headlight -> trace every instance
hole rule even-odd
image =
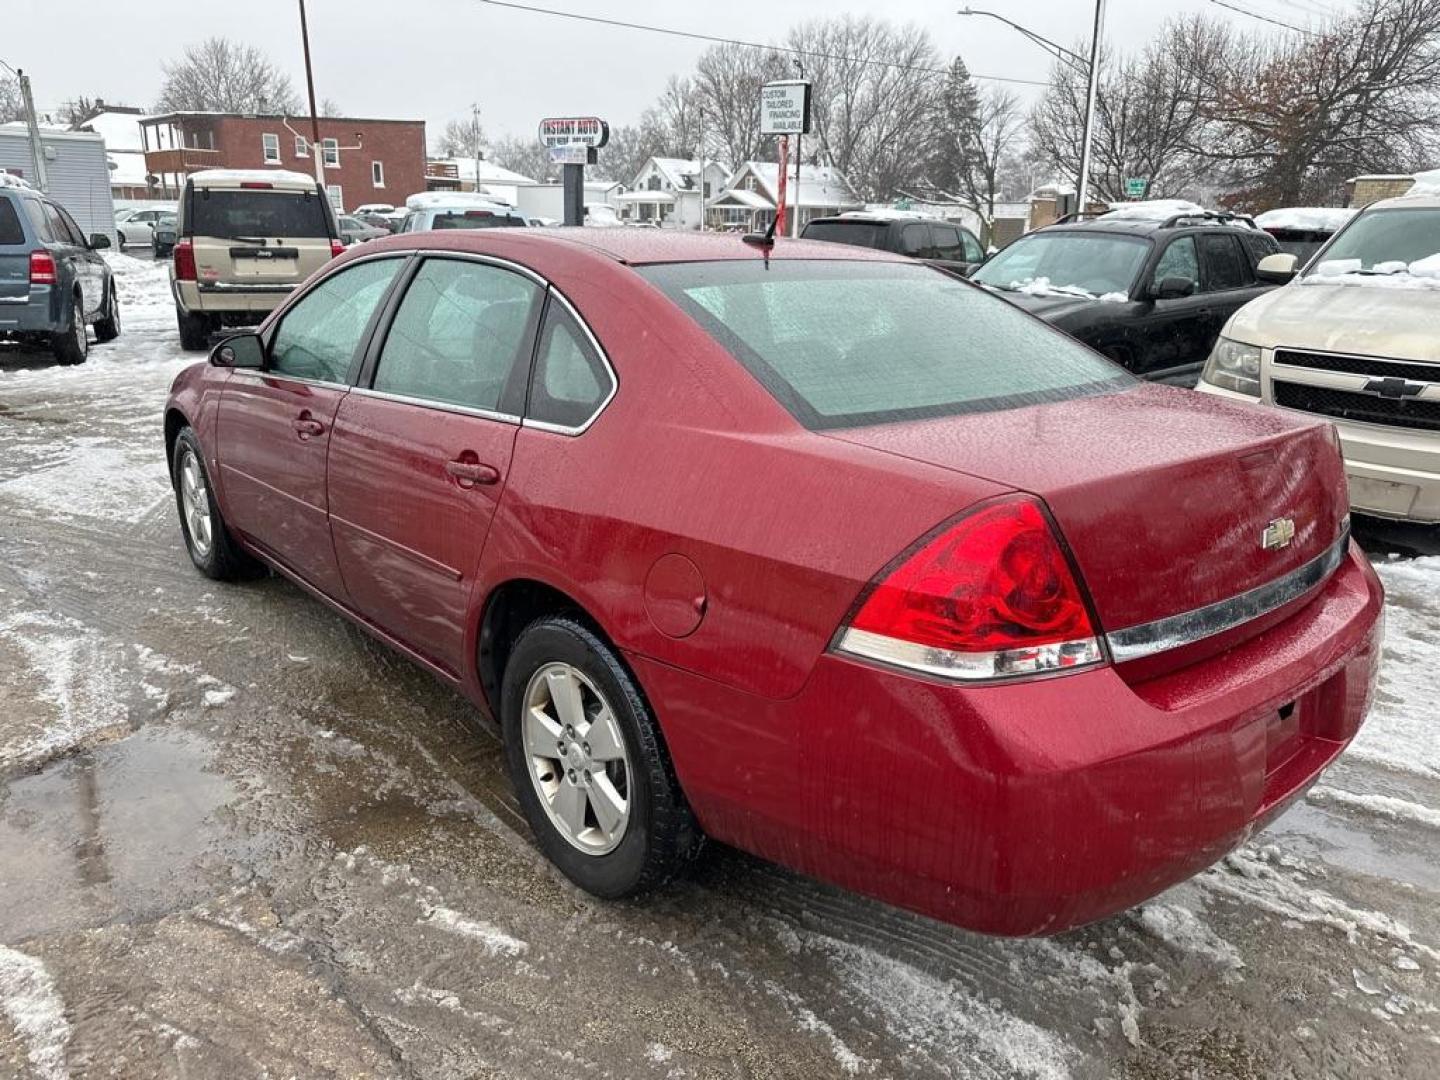
[[[1213,385],[1255,397],[1260,397],[1259,375],[1261,362],[1261,348],[1232,340],[1222,336],[1218,338],[1201,374],[1202,380]]]

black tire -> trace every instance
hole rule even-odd
[[[521,806],[543,853],[575,884],[600,898],[613,899],[639,894],[664,884],[700,849],[703,838],[681,790],[655,718],[638,687],[612,648],[586,626],[572,617],[551,616],[534,621],[521,632],[505,666],[501,695],[501,721],[507,769]],[[619,844],[605,854],[590,854],[574,846],[551,820],[532,781],[521,725],[527,687],[540,668],[559,661],[578,669],[603,694],[618,725],[629,763],[628,820]]]
[[[182,349],[189,351],[207,351],[211,329],[210,319],[203,315],[186,312],[176,304],[177,321]]]
[[[170,470],[184,541],[193,563],[206,576],[216,580],[232,581],[252,576],[257,567],[255,561],[239,547],[228,530],[211,487],[202,450],[193,429],[187,426],[178,433],[171,457]],[[204,485],[204,501],[209,518],[210,538],[208,545],[197,542],[187,510],[185,494],[182,489],[184,469],[191,455]]]
[[[112,278],[107,288],[107,298],[104,314],[94,325],[97,341],[101,343],[107,343],[116,339],[121,334],[121,324],[118,300],[114,283]]]
[[[69,316],[62,330],[51,336],[51,348],[57,362],[63,365],[76,365],[84,363],[87,358],[89,345],[88,334],[84,320],[83,306],[79,296],[75,295],[71,298]]]

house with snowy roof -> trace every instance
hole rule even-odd
[[[703,205],[717,195],[726,185],[728,170],[718,162],[687,159],[668,157],[652,157],[647,159],[630,184],[630,190],[618,195],[622,219],[628,223],[651,223],[664,227],[694,230],[700,228]]]
[[[111,106],[77,125],[76,130],[92,132],[101,136],[104,142],[113,199],[123,202],[158,198],[158,191],[155,185],[147,182],[147,171],[139,121],[144,114],[142,109]]]
[[[726,189],[710,202],[707,213],[708,226],[718,229],[760,231],[766,229],[775,216],[779,186],[779,165],[774,162],[747,161],[732,176]],[[798,192],[792,165],[788,170],[785,200],[788,213],[798,213],[800,228],[814,218],[863,209],[864,203],[838,169],[825,165],[807,164],[801,166]]]

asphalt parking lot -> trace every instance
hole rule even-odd
[[[223,587],[196,574],[182,546],[162,455],[161,408],[170,378],[195,357],[180,351],[162,263],[114,254],[125,332],[79,368],[55,369],[44,355],[0,348],[0,1075],[20,1076],[305,1077],[1295,1077],[1434,1078],[1440,1066],[1440,561],[1379,536],[1368,541],[1389,593],[1385,666],[1375,712],[1356,743],[1304,801],[1223,863],[1139,909],[1055,939],[1011,941],[976,936],[840,892],[716,846],[685,879],[641,903],[605,904],[576,891],[536,852],[507,788],[497,742],[465,702],[279,578]]]

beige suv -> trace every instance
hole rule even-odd
[[[258,323],[300,283],[343,250],[333,210],[315,178],[285,170],[220,170],[199,171],[188,178],[178,208],[178,234],[172,257],[171,280],[182,347],[191,350],[205,350],[211,335],[225,327]]]
[[[1229,319],[1206,364],[1198,388],[1201,392],[1324,416],[1334,421],[1342,441],[1352,505],[1357,511],[1381,517],[1424,523],[1440,523],[1440,190],[1373,203],[1351,220],[1288,285],[1254,300]],[[1296,256],[1279,253],[1260,262],[1260,273],[1294,275]]]

